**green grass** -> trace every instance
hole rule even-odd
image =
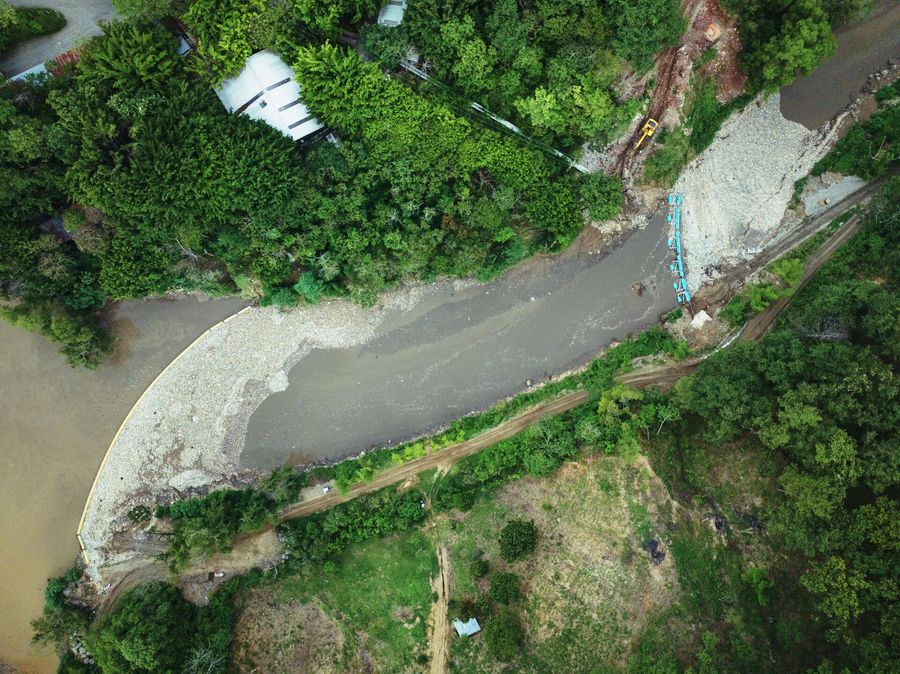
[[[365,646],[378,664],[378,672],[397,672],[415,669],[417,657],[427,652],[426,622],[431,609],[430,575],[437,572],[437,561],[433,544],[420,531],[411,531],[385,539],[379,539],[353,546],[332,565],[305,567],[295,574],[278,581],[272,587],[277,601],[320,602],[326,612],[340,623],[347,639],[355,645],[358,634],[365,634]],[[407,609],[412,616],[405,620],[398,618],[396,612]]]
[[[897,142],[900,138],[900,105],[889,106],[874,113],[866,122],[854,125],[846,135],[838,141],[828,154],[815,164],[811,172],[815,177],[826,171],[833,171],[848,175],[855,175],[867,180],[885,174],[895,165],[900,157],[900,147]]]

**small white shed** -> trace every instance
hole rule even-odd
[[[245,114],[254,119],[260,119],[295,140],[303,138],[322,128],[323,124],[310,113],[300,98],[300,88],[294,77],[294,72],[279,56],[267,49],[254,54],[247,59],[243,70],[239,75],[224,82],[215,91],[228,111],[237,114]]]
[[[453,620],[453,625],[459,637],[467,636],[471,636],[480,632],[481,628],[476,618],[472,617],[465,623],[458,619]]]
[[[390,0],[380,9],[377,20],[377,24],[391,27],[395,27],[401,24],[407,5],[407,0]]]

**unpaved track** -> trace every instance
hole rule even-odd
[[[778,317],[788,305],[797,292],[805,286],[809,280],[835,252],[851,238],[860,228],[863,220],[857,215],[853,215],[807,262],[804,275],[796,291],[790,295],[782,298],[770,305],[762,312],[749,320],[738,339],[745,341],[751,341],[759,339],[768,331]]]
[[[283,522],[317,513],[360,496],[408,479],[423,471],[452,464],[485,448],[511,437],[544,418],[557,415],[574,408],[586,402],[590,396],[586,391],[578,390],[539,404],[489,430],[471,439],[445,447],[428,456],[381,471],[371,482],[359,483],[342,494],[335,491],[302,502],[283,511],[277,522]],[[97,612],[98,616],[113,609],[123,594],[143,583],[166,579],[167,573],[165,565],[154,560],[136,564],[122,576],[102,599]],[[274,525],[269,525],[258,531],[236,537],[235,542],[236,547],[271,530]],[[203,560],[196,560],[184,575],[208,570],[210,564]],[[247,570],[255,566],[253,559],[247,554]],[[446,623],[446,607],[443,613]]]
[[[578,390],[535,406],[472,439],[451,445],[430,455],[383,471],[370,482],[357,484],[344,493],[333,491],[302,502],[283,511],[277,521],[282,522],[311,515],[409,478],[429,469],[447,466],[490,446],[511,437],[544,418],[565,412],[587,402],[589,396],[586,391]],[[618,381],[634,388],[658,387],[669,388],[679,379],[692,373],[703,358],[694,358],[672,366],[648,371],[619,375]],[[165,567],[156,561],[136,568],[125,575],[104,598],[98,610],[98,615],[112,608],[124,592],[145,582],[164,579]],[[853,215],[807,262],[805,272],[798,289],[802,288],[827,260],[859,230],[862,219]],[[743,340],[755,340],[762,337],[788,305],[795,293],[774,303],[747,323],[739,338]],[[860,200],[869,190],[861,191],[803,228],[805,236],[791,238],[792,245],[799,243]],[[782,245],[776,251],[762,257],[764,265],[790,248]],[[262,532],[256,532],[237,538],[239,540],[257,536]],[[434,670],[436,659],[432,653],[432,674],[442,670]],[[443,614],[446,621],[446,609]]]
[[[438,550],[439,573],[437,578],[433,579],[432,585],[433,591],[437,593],[438,599],[433,603],[431,617],[430,664],[430,674],[445,674],[449,657],[449,643],[450,633],[448,617],[449,579],[450,568],[448,551],[443,545]]]
[[[769,305],[766,309],[749,320],[737,338],[743,341],[754,341],[762,338],[789,304],[794,296],[805,286],[812,277],[834,254],[842,246],[857,233],[862,224],[862,220],[858,215],[854,215],[808,259],[803,277],[795,292]],[[619,382],[634,388],[645,388],[653,385],[666,389],[671,387],[679,379],[692,373],[704,358],[694,358],[669,367],[622,375],[616,378]]]
[[[382,471],[370,482],[356,484],[344,493],[332,491],[319,497],[302,502],[283,511],[279,518],[279,522],[310,515],[414,476],[426,470],[454,463],[483,449],[513,436],[545,417],[557,415],[583,404],[590,397],[586,391],[579,390],[540,404],[490,430],[484,432],[469,440],[451,445],[432,454]]]

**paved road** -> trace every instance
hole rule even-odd
[[[76,46],[81,42],[101,32],[97,22],[110,19],[115,15],[111,0],[14,0],[13,4],[19,6],[43,6],[52,8],[64,14],[68,24],[60,31],[54,34],[33,39],[15,47],[0,58],[0,70],[8,76],[17,74],[42,63]]]
[[[654,324],[660,314],[675,306],[672,278],[666,267],[666,230],[661,213],[644,229],[634,233],[606,257],[569,251],[563,256],[530,261],[489,285],[475,285],[460,291],[445,290],[407,311],[389,314],[370,343],[355,348],[313,351],[291,369],[289,388],[266,399],[250,419],[242,462],[252,468],[271,468],[282,464],[330,458],[414,436],[524,389],[528,380],[543,380],[586,361],[611,342]],[[640,297],[631,288],[640,281],[648,288]]]
[[[892,59],[900,58],[900,4],[895,0],[881,0],[865,22],[841,29],[836,36],[838,44],[836,54],[808,76],[800,79],[781,91],[781,112],[786,118],[800,123],[810,129],[815,130],[842,110],[862,87],[868,75]]]

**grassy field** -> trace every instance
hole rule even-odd
[[[662,549],[668,551],[667,532],[674,527],[678,516],[662,484],[641,464],[632,465],[611,457],[566,464],[552,478],[519,480],[503,487],[492,499],[479,501],[469,513],[455,515],[437,523],[434,536],[449,547],[451,559],[451,599],[458,603],[475,599],[487,590],[491,573],[507,569],[521,578],[522,597],[514,606],[525,624],[526,646],[509,671],[532,672],[599,672],[620,670],[651,617],[668,609],[680,593],[671,554],[658,566],[653,565],[641,545],[648,538],[660,539]],[[537,550],[532,555],[507,565],[500,557],[498,532],[510,518],[534,519],[541,534]],[[482,636],[469,639],[453,638],[451,672],[488,672],[508,669],[489,655]],[[487,559],[491,568],[487,576],[475,579],[470,568],[473,557]],[[481,615],[482,623],[490,620],[489,615]]]
[[[236,632],[234,659],[242,672],[362,672],[372,668],[379,672],[420,672],[424,666],[422,658],[427,651],[426,621],[431,607],[430,575],[436,572],[436,558],[432,542],[417,530],[354,546],[334,563],[309,569],[278,581],[268,588],[255,590],[242,614]]]
[[[748,575],[753,566],[770,571],[787,560],[776,560],[752,522],[775,486],[773,460],[756,444],[703,446],[696,437],[654,447],[652,470],[646,456],[629,461],[610,456],[594,456],[564,463],[552,477],[516,479],[476,503],[470,511],[439,513],[421,530],[353,546],[338,559],[252,590],[240,617],[233,653],[238,672],[420,672],[428,670],[427,619],[434,600],[428,578],[437,574],[436,548],[444,545],[449,551],[450,619],[475,617],[488,629],[503,607],[491,593],[491,579],[499,572],[510,572],[519,577],[519,597],[509,605],[524,627],[523,644],[510,662],[500,662],[490,650],[485,633],[467,639],[451,634],[449,671],[464,674],[500,672],[644,672],[661,662],[665,673],[680,662],[716,662],[725,644],[733,655],[730,662],[750,671],[761,666],[759,659],[771,637],[765,610],[766,587],[757,587]],[[512,519],[533,520],[540,534],[535,552],[513,562],[503,561],[499,531]],[[666,558],[654,565],[642,544],[655,539]],[[430,499],[436,472],[419,475],[418,485]],[[724,515],[729,526],[717,532],[716,514]],[[477,559],[487,561],[487,573],[472,561]],[[673,501],[669,493],[680,494],[683,506]],[[781,628],[789,640],[792,625]]]

